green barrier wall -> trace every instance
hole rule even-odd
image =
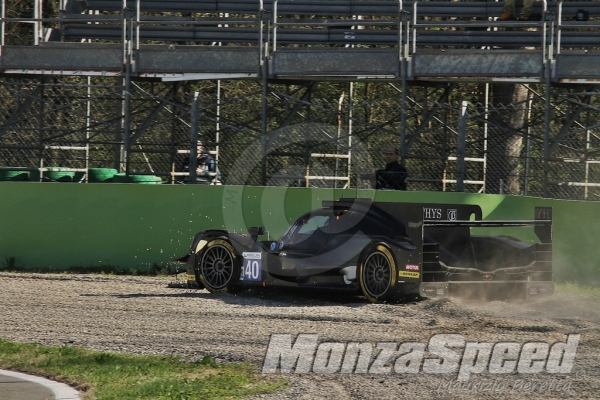
[[[0,267],[6,267],[13,256],[16,268],[63,270],[72,267],[96,267],[108,265],[127,270],[146,270],[154,266],[166,266],[171,256],[185,254],[195,232],[210,228],[225,228],[231,231],[243,232],[250,226],[264,225],[272,237],[278,237],[292,220],[304,212],[320,206],[322,200],[343,197],[369,197],[382,201],[480,204],[486,219],[532,219],[534,205],[554,206],[555,269],[559,280],[577,280],[591,283],[600,281],[600,245],[591,243],[600,236],[600,228],[595,219],[600,213],[600,203],[552,200],[507,196],[434,192],[362,191],[348,190],[228,186],[107,184],[38,183],[24,182],[0,182]],[[533,236],[522,231],[509,232],[503,229],[502,234],[513,234],[525,240],[533,240]]]

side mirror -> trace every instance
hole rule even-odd
[[[257,237],[262,235],[266,232],[265,231],[264,227],[250,227],[249,230],[249,234],[253,237]]]

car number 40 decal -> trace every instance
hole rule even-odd
[[[244,261],[241,269],[240,280],[243,281],[262,281],[262,261],[260,252],[245,252],[242,254]]]

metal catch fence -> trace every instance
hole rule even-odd
[[[401,91],[391,83],[307,83],[295,85],[272,84],[265,95],[260,82],[203,81],[192,84],[136,82],[128,94],[111,78],[74,77],[4,80],[0,86],[2,125],[0,133],[0,176],[5,180],[90,182],[109,181],[125,182],[178,184],[186,181],[188,173],[181,171],[180,166],[200,140],[217,163],[221,184],[321,187],[373,187],[373,170],[384,168],[383,149],[395,146],[408,170],[407,189],[511,194],[573,199],[598,199],[600,183],[598,120],[595,91],[554,91],[551,110],[546,109],[545,92],[539,93],[533,85],[524,85],[528,93],[526,102],[506,105],[461,100],[470,89],[474,100],[481,100],[486,84],[459,87],[451,84],[435,88],[411,88],[403,107]],[[125,110],[125,96],[129,96],[129,109]]]

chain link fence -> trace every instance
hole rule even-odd
[[[305,82],[294,84],[270,84],[266,87],[259,81],[204,81],[165,83],[94,77],[43,77],[39,79],[5,79],[0,82],[0,94],[4,100],[0,105],[0,180],[87,182],[102,181],[177,184],[185,182],[188,176],[180,168],[199,138],[217,163],[222,184],[285,186],[369,188],[373,186],[373,171],[385,166],[382,150],[391,146],[397,148],[408,171],[408,190],[461,191],[476,193],[499,193],[570,199],[598,200],[600,183],[597,92],[592,88],[582,91],[552,88],[552,99],[546,99],[543,88],[527,87],[527,100],[502,105],[485,98],[486,86],[482,84],[411,86],[404,98],[401,89],[393,83]]]

